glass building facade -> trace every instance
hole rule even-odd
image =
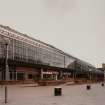
[[[27,64],[39,64],[51,66],[55,67],[64,68],[68,68],[75,69],[75,67],[71,65],[76,65],[74,64],[77,59],[75,57],[71,56],[60,50],[51,45],[47,44],[43,42],[30,37],[28,35],[24,34],[21,33],[14,30],[7,26],[4,26],[0,25],[0,57],[1,61],[3,58],[5,61],[5,51],[6,53],[5,44],[5,38],[8,38],[10,42],[9,44],[9,48],[8,52],[9,54],[8,58],[10,61],[23,62]],[[10,72],[10,77],[14,79],[17,79],[16,74],[17,73],[16,69],[18,66],[19,65],[15,65],[9,68]],[[94,68],[91,66],[90,67],[88,63],[81,63],[80,59],[79,61],[78,59],[78,64],[83,65],[81,66],[85,71],[86,69],[89,70],[90,68]],[[2,65],[2,63],[1,62],[0,71],[0,75],[3,75],[2,71],[5,69]],[[29,78],[31,78],[32,77],[29,72]],[[20,78],[22,78],[22,74],[21,72]],[[18,73],[17,75],[19,75]],[[1,79],[3,79],[2,77]],[[14,74],[16,75],[13,75]]]

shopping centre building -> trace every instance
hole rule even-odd
[[[8,79],[9,81],[22,80],[55,80],[71,78],[82,78],[89,79],[89,74],[91,74],[91,79],[102,79],[103,75],[103,72],[97,69],[92,65],[77,58],[68,54],[61,50],[53,46],[36,39],[33,38],[28,35],[21,33],[7,26],[0,25],[0,80],[5,80],[5,78],[8,74]],[[6,61],[6,57],[7,59],[7,64]],[[8,49],[7,47],[8,44]],[[7,54],[8,52],[8,56]]]

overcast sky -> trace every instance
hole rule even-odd
[[[91,63],[97,67],[101,66],[101,63],[105,62],[105,0],[0,0],[0,24],[5,25],[7,25],[23,33],[25,33],[35,38],[55,46],[56,47],[64,51],[81,59]]]

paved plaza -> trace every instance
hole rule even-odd
[[[86,90],[86,85],[76,85],[66,86],[62,85],[62,96],[54,96],[54,87],[56,86],[39,86],[41,87],[26,86],[16,85],[12,86],[8,86],[8,90],[9,94],[8,99],[8,103],[6,105],[105,105],[105,87],[102,87],[101,84],[94,84],[92,85],[91,86],[91,90]],[[5,105],[4,103],[4,88],[2,87],[0,87],[0,105]]]

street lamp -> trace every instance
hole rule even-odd
[[[8,53],[9,41],[10,43],[9,39],[5,38],[4,40],[5,40],[6,53],[5,60],[5,81],[8,81],[9,79],[9,73],[8,60]],[[7,103],[7,95],[8,91],[7,86],[5,83],[5,103]]]
[[[2,42],[5,46],[5,103],[7,103],[7,95],[8,91],[6,81],[10,80],[9,79],[9,73],[8,60],[8,49],[10,41],[9,38],[1,38],[4,40],[0,40],[0,42]]]

